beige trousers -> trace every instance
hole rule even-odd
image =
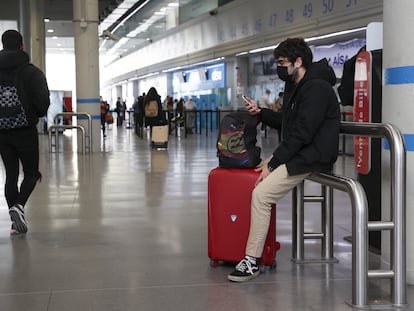
[[[269,227],[271,212],[271,205],[278,202],[281,198],[307,177],[311,173],[289,176],[286,165],[281,165],[272,172],[254,188],[252,195],[251,208],[251,217],[250,230],[246,248],[246,255],[258,258],[261,257]]]

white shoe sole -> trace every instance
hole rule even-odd
[[[27,226],[23,217],[19,211],[15,208],[11,208],[10,210],[9,208],[9,214],[11,218],[15,223],[16,228],[19,233],[26,233],[27,231]]]
[[[259,276],[260,272],[261,271],[258,271],[253,274],[249,276],[238,276],[228,275],[228,280],[235,282],[243,282],[248,281]]]

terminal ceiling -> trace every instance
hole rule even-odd
[[[152,37],[162,34],[165,30],[166,25],[165,16],[158,15],[162,10],[171,9],[173,4],[185,5],[192,0],[99,0],[99,22],[100,52],[106,52],[112,48],[117,49],[116,53],[120,55],[137,48],[140,44],[144,44]],[[51,20],[45,24],[46,38],[46,47],[48,52],[53,53],[73,53],[74,49],[73,10],[73,0],[45,0],[45,18]],[[115,35],[111,38],[116,38],[119,40],[113,40],[104,34],[108,32]],[[118,47],[117,42],[122,40],[122,47]]]

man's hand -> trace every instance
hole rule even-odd
[[[255,187],[256,186],[263,180],[271,173],[268,168],[267,163],[266,163],[261,166],[256,168],[255,169],[256,172],[260,172],[260,174],[258,178],[255,183]]]
[[[248,111],[251,115],[255,115],[259,114],[261,110],[258,106],[258,105],[253,99],[249,98],[246,97],[245,104],[246,107]]]

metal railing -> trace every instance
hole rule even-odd
[[[81,112],[63,112],[55,114],[54,123],[57,124],[57,121],[59,117],[64,117],[66,116],[79,118],[77,117],[86,117],[88,122],[87,123],[88,126],[86,131],[84,130],[84,138],[85,136],[84,143],[84,147],[83,151],[86,148],[90,153],[92,150],[92,118],[90,114],[89,113]],[[72,128],[77,128],[81,125],[76,125],[78,126],[72,126]],[[82,125],[81,127],[85,128]]]
[[[405,224],[406,206],[406,155],[404,143],[402,136],[398,129],[392,125],[380,123],[365,123],[341,122],[340,130],[341,134],[365,136],[388,139],[391,157],[390,178],[391,219],[387,221],[368,221],[368,205],[365,192],[361,184],[352,178],[320,173],[312,174],[306,179],[349,193],[352,206],[352,300],[350,304],[354,307],[371,309],[389,307],[403,308],[407,306],[406,293],[406,228]],[[368,233],[370,231],[391,230],[390,270],[368,270]],[[390,305],[378,304],[369,304],[367,300],[367,284],[369,278],[383,279],[387,278],[392,280]],[[293,222],[299,230],[303,220],[303,202],[297,201],[297,192],[293,199],[293,203],[296,204],[296,218]],[[302,234],[293,240],[295,251],[294,258],[303,258],[303,250],[302,245],[306,235]],[[327,234],[326,246],[324,252],[329,255],[325,259],[331,259],[332,249],[332,240]],[[333,227],[333,223],[325,225],[329,228]],[[334,218],[326,218],[328,223]],[[299,191],[302,195],[304,191]]]
[[[52,153],[53,151],[53,147],[55,147],[56,154],[59,150],[59,130],[70,129],[76,129],[81,132],[81,138],[82,152],[84,155],[86,150],[85,141],[85,130],[83,126],[77,125],[59,125],[55,124],[50,126],[48,132],[49,130],[49,152]],[[54,142],[53,140],[53,136],[55,137]]]
[[[317,262],[322,263],[335,263],[339,261],[334,257],[333,252],[333,188],[323,184],[321,184],[321,191],[320,195],[305,195],[304,188],[304,182],[302,182],[293,189],[292,196],[292,205],[297,207],[292,209],[292,228],[297,229],[292,231],[292,241],[294,241],[292,248],[292,260],[298,264],[305,263],[313,263]],[[304,210],[305,203],[320,203],[321,207],[321,232],[304,232]],[[321,258],[305,258],[305,245],[304,240],[309,239],[321,240]]]

